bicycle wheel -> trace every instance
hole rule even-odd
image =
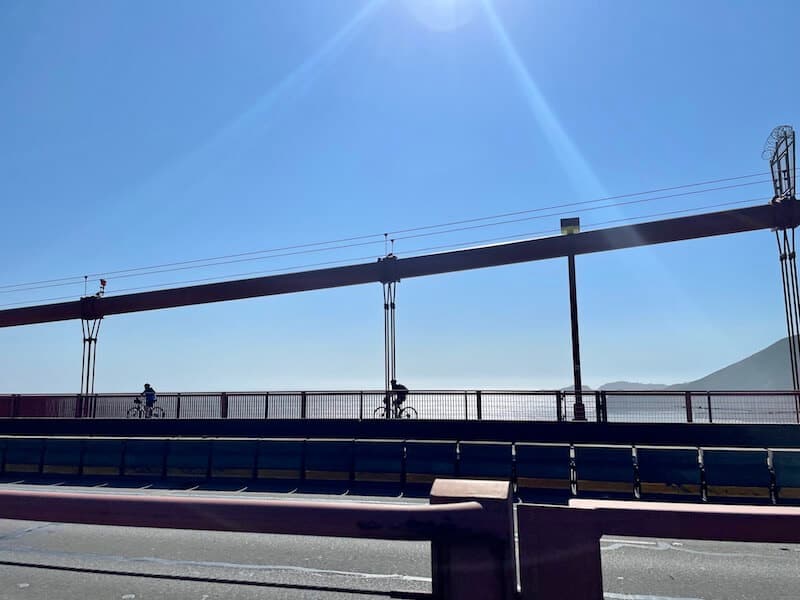
[[[142,412],[140,408],[135,406],[128,410],[126,414],[126,418],[141,418],[142,414]]]
[[[413,419],[418,418],[418,414],[415,408],[409,406],[402,409],[399,414],[400,418]]]
[[[382,419],[386,418],[386,408],[383,406],[379,406],[374,410],[373,414],[373,418],[376,419]]]
[[[153,407],[151,413],[151,418],[165,418],[165,411],[160,407]]]

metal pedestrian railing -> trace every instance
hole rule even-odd
[[[394,418],[410,418],[427,420],[561,422],[576,420],[576,394],[572,391],[550,390],[410,390],[402,404],[404,411],[385,410],[385,406],[397,399],[393,393],[373,390],[351,391],[284,391],[159,393],[157,403],[166,419],[343,419],[364,420]],[[800,423],[800,391],[686,391],[678,390],[656,391],[603,390],[582,392],[580,399],[584,406],[586,420],[594,422],[647,423],[704,423],[781,424]],[[81,418],[112,419],[127,418],[139,394],[50,395],[38,394],[0,394],[0,418]]]

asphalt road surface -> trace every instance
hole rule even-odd
[[[93,526],[38,522],[0,520],[0,599],[54,599],[63,600],[93,598],[135,600],[155,598],[198,599],[311,599],[428,598],[430,593],[430,551],[428,543],[403,542]],[[740,544],[668,540],[607,538],[602,541],[606,600],[673,600],[677,599],[792,600],[800,599],[800,545]]]

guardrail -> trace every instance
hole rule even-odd
[[[508,600],[519,597],[523,600],[599,600],[603,598],[600,539],[604,535],[770,543],[800,543],[800,508],[737,506],[702,506],[673,503],[636,504],[629,502],[574,500],[568,506],[518,505],[517,510],[518,564],[515,558],[515,531],[509,482],[439,479],[434,483],[429,505],[392,505],[352,502],[295,502],[233,498],[203,498],[91,493],[65,493],[0,490],[0,518],[87,524],[399,540],[431,540],[432,595],[439,600]],[[521,593],[517,592],[515,571],[518,565]]]
[[[100,525],[145,527],[417,541],[430,539],[433,596],[439,600],[504,600],[513,598],[516,593],[512,505],[509,482],[437,480],[432,490],[429,505],[393,505],[357,502],[315,502],[226,498],[202,498],[91,493],[64,493],[0,490],[0,518]]]
[[[320,490],[391,496],[428,495],[431,483],[438,478],[493,479],[512,482],[518,499],[527,502],[564,504],[571,498],[718,503],[800,505],[800,448],[651,446],[447,441],[443,440],[307,439],[285,438],[265,439],[122,437],[82,437],[0,436],[0,477],[13,480],[101,481],[128,479],[169,480],[180,486],[233,480],[243,487],[272,487],[278,490]]]
[[[604,390],[582,393],[587,420],[598,422],[645,423],[708,423],[779,424],[800,423],[800,391],[642,391]],[[383,391],[297,391],[160,393],[156,404],[168,419],[315,419],[319,420],[348,419],[366,420],[387,418],[384,410],[387,394]],[[574,420],[575,393],[570,391],[550,390],[529,391],[505,390],[410,390],[403,405],[410,408],[400,417],[434,420],[561,422]],[[0,395],[0,418],[126,418],[140,396],[136,394],[54,395],[11,395]]]
[[[800,508],[736,506],[700,506],[688,504],[659,503],[637,504],[631,502],[572,500],[568,507],[553,507],[521,505],[517,509],[522,600],[554,600],[564,598],[575,600],[598,600],[603,598],[600,540],[601,535],[612,535],[682,539],[771,543],[800,543]]]

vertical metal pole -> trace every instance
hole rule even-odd
[[[81,373],[81,377],[80,392],[82,396],[85,392],[85,384],[86,356],[87,335],[86,330],[86,321],[82,319],[81,321],[83,338],[82,336],[82,352]]]
[[[556,411],[557,421],[559,422],[563,421],[563,393],[560,389],[555,392],[556,396]]]
[[[389,309],[389,296],[388,283],[383,283],[384,307],[384,316],[385,348],[385,392],[388,398],[388,396],[390,385],[390,332]]]
[[[98,340],[99,328],[102,319],[97,319],[94,323],[92,328],[93,346],[94,347],[90,346],[91,360],[92,364],[91,381],[91,389],[90,394],[94,395],[95,372],[96,364],[97,340]]]
[[[390,318],[391,362],[390,379],[396,379],[396,311],[395,313],[396,306],[395,302],[396,294],[396,282],[392,282],[389,284],[390,296]]]
[[[685,391],[685,405],[686,417],[687,423],[693,423],[692,395],[690,391]]]
[[[599,393],[600,395],[600,411],[602,422],[607,423],[608,421],[607,391],[602,389]]]
[[[227,419],[228,415],[228,398],[226,392],[222,392],[220,396],[220,415],[222,419]]]
[[[482,394],[481,390],[476,390],[476,402],[477,420],[482,420]]]
[[[570,308],[573,365],[575,402],[574,407],[574,421],[586,421],[585,408],[582,398],[582,388],[580,358],[579,337],[577,303],[576,279],[575,272],[575,258],[573,254],[568,255],[569,286]]]
[[[707,401],[708,413],[709,423],[713,423],[712,408],[711,399],[711,395],[710,391],[708,392],[707,393]]]

